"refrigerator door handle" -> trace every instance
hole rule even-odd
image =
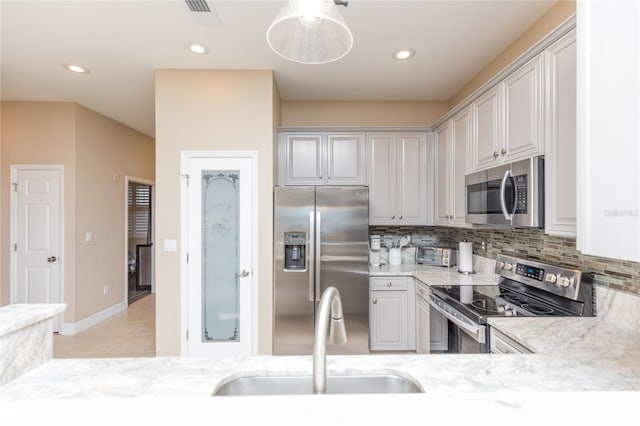
[[[315,224],[314,216],[315,214],[312,210],[309,214],[309,238],[307,242],[307,257],[306,261],[308,266],[309,273],[308,294],[308,300],[314,303],[315,299],[314,291],[315,287],[314,283],[315,273],[315,265],[313,260],[314,258],[313,248],[315,243]]]
[[[315,301],[319,302],[321,294],[321,213],[319,210],[316,214],[316,219],[315,223],[316,227],[315,233],[315,246],[314,255],[315,263],[314,267],[315,271]]]

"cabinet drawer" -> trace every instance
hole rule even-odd
[[[370,290],[407,290],[407,277],[377,277],[375,278],[370,278]]]

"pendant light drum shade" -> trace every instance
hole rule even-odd
[[[335,61],[343,57],[351,50],[353,43],[353,37],[333,0],[289,0],[274,20],[267,32],[267,41],[269,45],[277,54],[291,61],[307,64],[321,64]]]

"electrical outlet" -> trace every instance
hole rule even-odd
[[[103,293],[104,295],[108,294],[109,290],[109,286],[108,285],[104,285],[103,289]]]

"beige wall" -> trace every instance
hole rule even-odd
[[[449,109],[453,108],[468,96],[498,73],[521,55],[531,47],[576,12],[576,5],[575,0],[561,0],[554,6],[528,29],[513,43],[499,54],[492,62],[483,69],[464,87],[455,95],[452,98],[449,103]]]
[[[158,70],[156,74],[156,220],[156,292],[156,351],[159,356],[178,355],[180,351],[180,319],[181,309],[180,288],[180,247],[175,253],[161,250],[164,239],[180,239],[180,158],[182,150],[252,150],[258,152],[258,284],[259,352],[265,354],[271,353],[272,293],[272,189],[273,185],[274,127],[275,118],[273,73],[269,71],[191,70]]]
[[[76,260],[76,317],[81,319],[103,310],[124,300],[126,284],[125,273],[125,237],[126,175],[151,180],[155,179],[155,149],[153,140],[141,133],[81,106],[76,107],[76,212],[75,235],[77,251]],[[92,232],[93,240],[86,243],[85,236],[88,231]],[[109,291],[105,296],[102,288],[109,285]]]
[[[329,126],[385,126],[392,127],[413,126],[418,127],[429,126],[435,122],[449,110],[449,103],[445,101],[294,101],[281,101],[281,127],[314,126],[322,127]]]
[[[75,105],[71,103],[19,102],[3,102],[1,106],[2,110],[2,167],[1,171],[2,203],[1,254],[2,260],[1,271],[1,305],[8,304],[10,287],[9,276],[9,235],[10,220],[9,211],[9,191],[3,190],[10,185],[10,164],[56,164],[64,166],[64,254],[63,289],[64,299],[68,306],[64,316],[66,322],[74,321],[75,303],[75,239],[74,235],[75,221]]]
[[[124,261],[124,219],[125,193],[124,178],[126,174],[149,179],[154,179],[154,143],[152,139],[117,122],[76,104],[69,103],[19,102],[3,102],[2,110],[2,186],[9,187],[9,165],[14,164],[64,164],[64,302],[69,305],[64,315],[64,323],[76,322],[124,300]],[[8,244],[2,244],[2,304],[9,302]],[[9,200],[7,191],[2,191],[2,241],[8,241],[9,225],[8,205]],[[93,242],[85,242],[86,231],[93,232]],[[103,295],[103,287],[107,283],[111,289],[107,295]],[[114,170],[119,174],[118,182],[113,180]]]

